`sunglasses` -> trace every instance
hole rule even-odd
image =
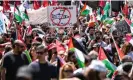
[[[67,72],[71,73],[74,71],[72,70],[64,70],[64,72],[69,73]]]
[[[36,52],[36,54],[38,54],[42,55],[44,52]]]

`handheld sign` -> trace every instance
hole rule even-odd
[[[49,21],[49,26],[52,27],[72,27],[74,23],[78,22],[77,21],[76,14],[76,6],[49,6],[48,9],[49,20],[48,23]]]
[[[115,24],[117,25],[115,26],[117,29],[119,35],[124,35],[126,33],[124,32],[129,32],[130,34],[131,31],[129,26],[124,19],[123,21],[121,21]]]

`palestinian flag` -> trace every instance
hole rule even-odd
[[[24,11],[22,16],[24,20],[29,20],[28,14],[26,8],[25,11]]]
[[[124,56],[123,50],[122,52],[121,50],[116,43],[113,36],[112,37],[113,41],[116,48],[117,53],[120,61],[121,61]]]
[[[90,12],[90,8],[89,8],[87,4],[86,6],[86,2],[85,4],[81,10],[80,13],[80,15],[85,16],[87,16]]]
[[[130,27],[131,33],[133,33],[133,23],[131,22],[132,21],[127,18],[124,18],[127,23]]]
[[[102,47],[100,47],[98,56],[98,60],[101,60],[105,65],[108,70],[108,72],[107,77],[110,78],[111,78],[113,74],[116,69],[116,68],[108,59]]]
[[[102,17],[100,8],[98,8],[97,13],[97,18],[96,16],[97,20],[101,20],[101,16]]]
[[[21,23],[23,21],[21,15],[21,13],[18,8],[16,4],[15,5],[15,9],[14,16],[17,21]]]
[[[118,54],[118,56],[120,60],[121,61],[124,56],[124,54],[118,46],[114,40],[113,40]]]
[[[69,51],[70,50],[74,50],[77,61],[77,62],[80,68],[81,66],[81,68],[85,67],[85,63],[84,65],[85,61],[85,59],[84,54],[81,48],[77,47],[79,46],[79,44],[74,38],[70,38],[68,46]],[[76,44],[76,45],[75,46],[75,44]]]
[[[111,2],[107,1],[105,6],[103,10],[103,15],[101,19],[102,21],[109,17],[110,4],[110,3]]]
[[[114,20],[113,18],[107,18],[104,22],[104,24],[113,24]]]

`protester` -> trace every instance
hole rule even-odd
[[[90,58],[97,59],[98,55],[99,48],[99,44],[94,44],[92,48],[93,48],[88,55],[92,57]]]
[[[60,79],[70,78],[73,74],[73,72],[75,68],[74,64],[67,62],[69,63],[63,64],[65,65],[61,67],[60,72]]]
[[[29,68],[33,69],[33,80],[50,80],[52,78],[57,78],[58,73],[57,72],[57,68],[51,64],[52,63],[47,62],[46,57],[48,53],[48,48],[47,47],[43,45],[40,45],[36,47],[36,52],[38,60],[39,61],[36,61],[32,62],[29,66]]]
[[[26,56],[23,52],[24,44],[23,42],[19,40],[15,40],[15,41],[12,46],[13,48],[13,50],[6,53],[3,57],[2,61],[1,72],[2,80],[15,80],[16,76],[16,73],[18,69],[19,68],[24,65],[28,65],[29,64],[28,60]]]
[[[68,53],[67,58],[67,62],[73,62],[76,67],[78,68],[76,57],[73,50],[69,50]]]
[[[32,60],[32,61],[36,61],[37,60],[37,56],[35,47],[31,47],[29,53]]]

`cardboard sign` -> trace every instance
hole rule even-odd
[[[28,11],[29,21],[29,23],[33,25],[40,24],[48,23],[48,26],[51,27],[73,27],[73,24],[77,22],[76,13],[76,6],[50,6],[43,8],[43,7],[37,10],[34,10]]]
[[[77,21],[76,14],[76,6],[49,6],[48,9],[49,22],[49,26],[52,27],[72,27],[74,23],[78,22]]]

